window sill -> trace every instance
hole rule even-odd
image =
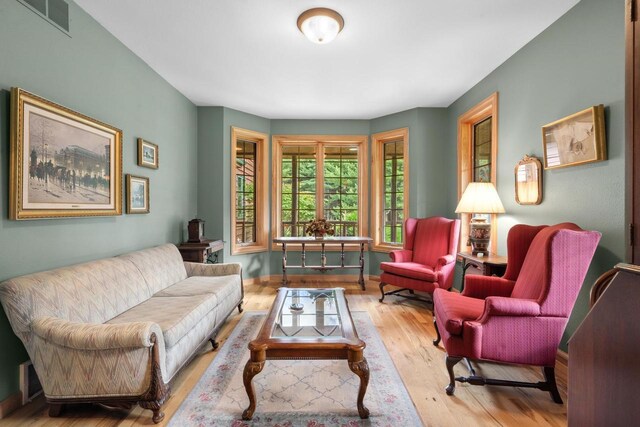
[[[240,246],[232,247],[231,255],[240,255],[256,253],[264,252],[268,252],[269,250],[268,246],[264,245],[251,245],[249,246]]]
[[[375,242],[372,246],[372,251],[377,252],[385,253],[389,253],[396,250],[402,250],[404,246],[400,245],[395,246],[397,245],[381,244],[375,244]]]

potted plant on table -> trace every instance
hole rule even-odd
[[[310,236],[314,236],[317,240],[323,238],[328,235],[331,236],[335,235],[335,230],[333,224],[328,222],[325,218],[310,220],[305,228],[305,233]]]

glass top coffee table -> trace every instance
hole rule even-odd
[[[250,402],[249,406],[243,413],[243,420],[251,420],[256,407],[255,391],[252,382],[253,377],[262,371],[266,360],[285,359],[307,359],[311,360],[334,359],[347,359],[350,369],[361,379],[357,399],[357,405],[359,416],[364,419],[369,417],[369,410],[364,406],[363,401],[369,379],[369,368],[363,351],[366,346],[365,342],[359,339],[353,323],[343,288],[312,289],[300,288],[280,288],[276,298],[257,337],[249,343],[250,357],[244,369],[243,380]]]

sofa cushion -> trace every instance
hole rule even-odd
[[[434,307],[438,326],[444,326],[447,331],[453,335],[462,335],[463,322],[478,320],[483,313],[485,302],[483,299],[479,299],[468,297],[441,289],[436,289],[434,293]]]
[[[241,279],[239,275],[233,275],[231,276],[193,276],[179,282],[155,294],[154,297],[164,297],[191,296],[207,294],[213,294],[217,296],[219,302],[227,298],[233,294],[235,288],[241,289]]]
[[[183,260],[176,246],[172,244],[163,245],[123,255],[117,258],[126,260],[134,264],[136,268],[140,271],[150,289],[152,295],[161,290],[181,280],[185,279],[187,275]]]
[[[214,309],[218,304],[218,297],[212,293],[203,295],[166,297],[153,297],[106,322],[110,324],[143,321],[149,321],[157,323],[162,330],[166,348],[172,347]]]
[[[437,281],[437,275],[431,268],[419,263],[411,262],[382,262],[380,265],[380,269],[388,273],[420,280],[429,281],[433,282]]]

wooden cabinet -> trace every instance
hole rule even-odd
[[[598,280],[592,290],[592,308],[569,341],[568,426],[625,426],[638,425],[636,411],[640,401],[638,397],[638,385],[640,381],[640,368],[637,363],[640,358],[640,315],[638,310],[640,298],[640,267],[626,264],[618,264],[612,274],[610,280],[603,275],[606,281]]]
[[[222,240],[205,240],[202,242],[194,243],[186,242],[179,245],[177,247],[181,254],[184,261],[189,262],[194,262],[203,263],[207,262],[214,263],[218,261],[217,252],[223,249],[224,243]]]

